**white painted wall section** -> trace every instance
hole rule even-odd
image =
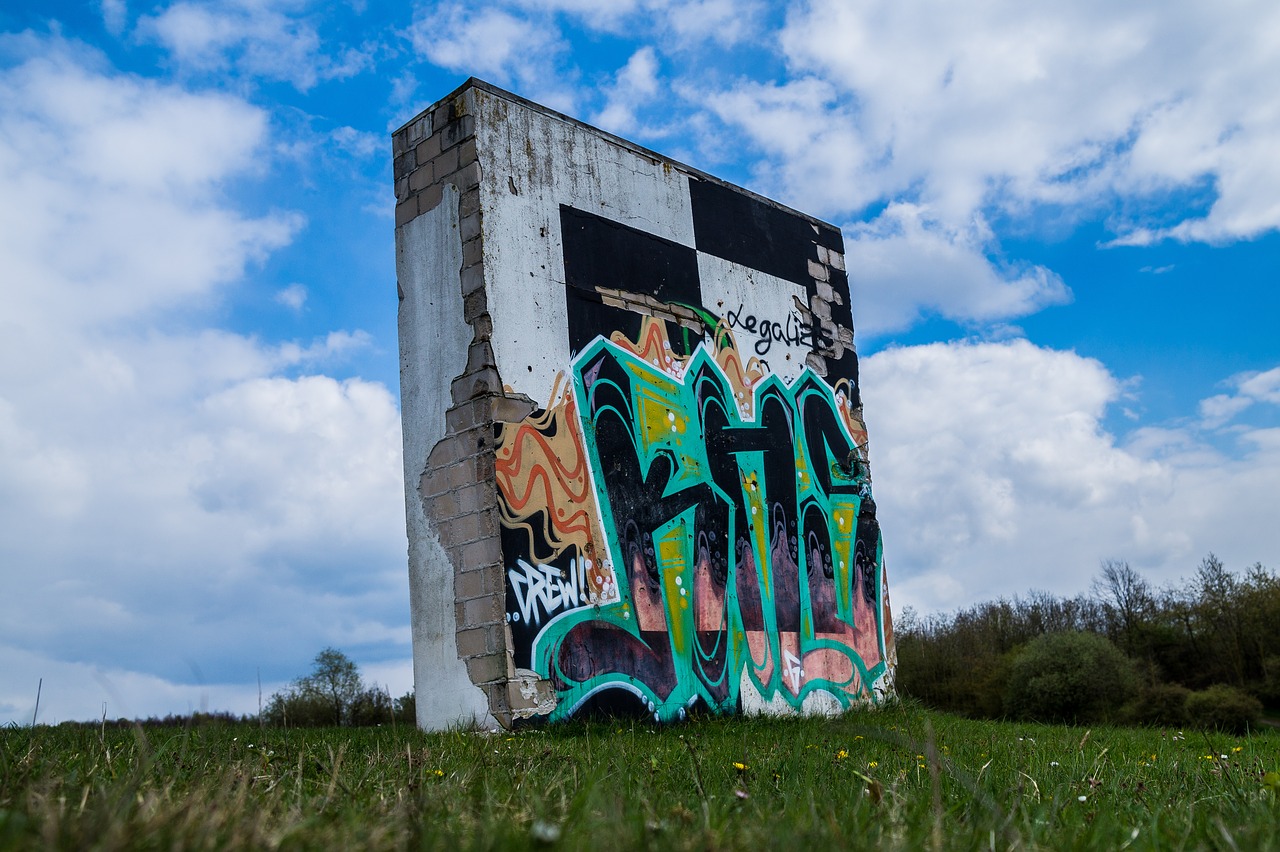
[[[570,363],[559,204],[563,203],[690,247],[694,245],[693,221],[686,176],[678,170],[611,141],[592,130],[534,110],[521,108],[483,92],[475,92],[477,148],[485,153],[481,189],[481,207],[484,218],[484,266],[495,333],[491,342],[502,381],[541,404],[546,404],[555,378]]]
[[[433,447],[446,435],[445,411],[451,403],[450,382],[465,371],[472,329],[464,320],[460,278],[462,243],[459,225],[457,188],[445,185],[440,204],[397,229],[397,273],[403,297],[399,307],[402,419],[405,424],[404,463],[416,703],[418,727],[429,730],[457,727],[495,729],[498,723],[489,715],[487,695],[471,682],[465,662],[458,658],[453,566],[426,511],[418,486]],[[434,360],[407,357],[409,353],[436,353]]]
[[[701,252],[698,257],[703,303],[730,324],[740,352],[744,355],[759,358],[770,371],[789,383],[799,377],[812,346],[796,341],[804,321],[795,304],[797,298],[802,306],[808,304],[805,288],[792,282]]]

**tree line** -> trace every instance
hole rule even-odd
[[[898,691],[934,707],[975,717],[1118,722],[1234,728],[1255,724],[1265,709],[1280,710],[1280,578],[1259,563],[1240,574],[1229,571],[1217,557],[1209,553],[1190,579],[1158,589],[1124,561],[1104,561],[1088,592],[1067,598],[1041,592],[978,604],[952,613],[922,617],[907,607],[896,625]]]
[[[339,650],[328,646],[317,654],[310,673],[298,678],[287,688],[273,694],[262,709],[261,720],[264,724],[285,727],[350,726],[358,727],[385,724],[416,724],[415,701],[412,691],[395,700],[388,691],[375,683],[366,684],[361,677],[357,664]]]
[[[129,728],[139,725],[150,728],[183,727],[250,723],[276,727],[370,727],[380,725],[416,725],[416,705],[414,691],[394,699],[387,689],[375,683],[366,683],[360,674],[357,664],[341,651],[328,646],[314,657],[311,672],[296,679],[287,687],[271,695],[258,714],[239,715],[226,711],[198,712],[136,719],[118,718],[80,722],[62,722],[64,726],[115,728]]]

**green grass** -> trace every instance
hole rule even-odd
[[[1274,789],[1280,764],[1280,736],[1266,731],[1245,737],[1187,732],[980,722],[905,707],[828,719],[712,719],[663,728],[632,722],[577,724],[511,734],[427,734],[401,729],[265,730],[249,725],[138,732],[37,727],[0,730],[0,848],[443,848],[745,849],[823,847],[945,848],[1280,849],[1280,810]]]

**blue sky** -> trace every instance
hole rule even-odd
[[[30,721],[40,678],[42,721],[211,709],[256,710],[259,677],[267,693],[305,671],[316,650],[334,644],[399,695],[411,682],[398,408],[390,132],[472,74],[836,223],[845,235],[893,607],[929,612],[1034,590],[1085,592],[1102,559],[1125,559],[1159,585],[1179,580],[1212,550],[1233,569],[1280,565],[1274,490],[1280,482],[1280,157],[1280,8],[1274,4],[933,2],[582,0],[320,4],[305,0],[8,2],[0,10],[0,584],[0,720]]]

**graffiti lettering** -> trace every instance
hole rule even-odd
[[[784,668],[785,676],[791,680],[792,687],[792,691],[798,694],[800,690],[800,685],[804,672],[801,664],[801,660],[788,650],[784,652]]]
[[[845,394],[806,368],[792,383],[757,369],[743,371],[731,330],[665,369],[649,351],[667,352],[664,326],[656,321],[642,325],[640,343],[597,337],[574,358],[568,387],[550,408],[500,431],[499,461],[512,475],[499,479],[507,573],[507,605],[515,663],[548,680],[558,699],[550,718],[568,718],[588,706],[637,707],[657,720],[680,719],[695,705],[717,712],[839,709],[859,700],[879,700],[890,673],[880,537],[865,459],[855,437],[865,433]],[[576,518],[585,507],[591,514],[583,533],[561,537],[547,519]],[[784,326],[768,331],[770,342],[799,333]],[[761,320],[737,313],[734,321],[761,331]]]
[[[727,312],[725,318],[730,328],[735,330],[740,329],[759,338],[753,343],[756,354],[763,357],[769,353],[775,341],[790,346],[819,349],[829,348],[832,342],[826,331],[819,326],[804,322],[798,312],[790,311],[782,322],[744,312],[744,305],[740,304],[738,308]]]
[[[677,378],[613,343],[599,338],[574,361],[575,394],[603,532],[618,590],[615,602],[591,607],[559,607],[564,614],[530,636],[529,665],[551,681],[562,700],[555,713],[567,715],[603,694],[641,697],[644,709],[658,719],[679,718],[694,704],[725,712],[745,706],[842,706],[873,693],[886,669],[878,530],[864,468],[831,387],[807,370],[790,386],[770,375],[753,390],[755,418],[745,419],[728,379],[706,347],[699,348]],[[529,590],[556,597],[552,581],[535,586],[525,570],[513,598],[525,601]]]
[[[592,602],[590,598],[596,596],[588,590],[587,577],[590,566],[590,560],[574,558],[566,571],[552,565],[542,564],[534,565],[522,559],[517,560],[517,568],[509,569],[507,573],[509,587],[516,604],[516,610],[507,614],[508,621],[522,621],[527,624],[540,625],[544,616],[548,616]]]

